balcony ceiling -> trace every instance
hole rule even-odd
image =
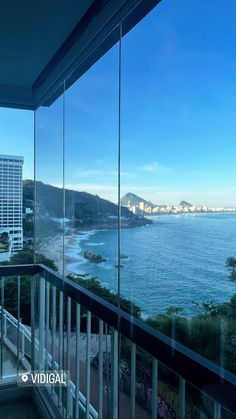
[[[8,86],[12,86],[16,85],[21,88],[30,88],[57,51],[62,45],[64,41],[70,34],[78,22],[89,8],[93,1],[89,0],[77,1],[79,0],[42,0],[38,1],[26,0],[21,1],[15,1],[3,2],[1,6],[0,25],[0,39],[6,42],[0,44],[0,53],[1,59],[0,74],[1,84]]]
[[[11,0],[1,3],[0,26],[0,106],[30,109],[34,109],[43,104],[48,105],[58,96],[62,82],[72,71],[76,67],[77,71],[71,79],[71,83],[77,78],[117,41],[119,34],[117,26],[126,15],[124,32],[126,32],[152,8],[160,1],[130,0],[44,0],[37,1],[27,0]]]

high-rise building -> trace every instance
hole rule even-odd
[[[22,216],[22,177],[23,157],[7,155],[0,155],[0,261],[7,260],[9,259],[11,255],[22,249],[23,241]]]
[[[145,203],[144,202],[140,202],[139,205],[140,210],[143,211],[145,210]]]

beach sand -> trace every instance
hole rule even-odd
[[[73,264],[77,265],[82,263],[87,263],[82,254],[82,250],[80,246],[80,241],[89,239],[90,236],[95,234],[95,230],[90,230],[92,231],[72,232],[64,236],[64,244],[62,234],[55,235],[54,237],[45,239],[38,247],[38,253],[39,253],[52,260],[53,260],[58,270],[61,275],[67,275],[72,272],[76,273],[76,269],[73,269]]]

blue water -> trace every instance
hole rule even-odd
[[[184,307],[184,314],[188,316],[198,312],[198,308],[191,302],[196,301],[200,303],[210,299],[219,302],[228,301],[234,292],[236,294],[236,284],[230,283],[225,265],[226,257],[236,255],[236,213],[231,214],[200,214],[166,215],[152,218],[153,225],[131,229],[122,230],[121,237],[121,254],[128,256],[128,259],[122,259],[121,280],[121,292],[123,296],[130,298],[141,306],[144,314],[153,314],[162,312],[171,306],[179,306]],[[87,273],[98,278],[104,285],[116,291],[117,287],[118,274],[116,266],[117,260],[117,232],[113,230],[98,230],[77,236],[78,246],[76,250],[68,249],[67,255],[75,258],[68,266],[69,270],[79,273]],[[107,261],[100,264],[95,264],[84,260],[83,255],[84,250],[91,250],[103,256]]]

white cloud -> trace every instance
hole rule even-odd
[[[151,173],[157,173],[162,174],[171,173],[172,171],[173,170],[168,167],[164,167],[166,166],[161,165],[157,162],[152,162],[154,163],[149,163],[142,166],[137,169],[140,171]]]
[[[114,177],[114,181],[118,176],[118,170],[115,168],[110,168],[107,166],[103,165],[103,167],[93,169],[87,168],[82,167],[78,169],[71,175],[71,179],[92,179],[104,178],[109,179]],[[154,163],[149,163],[142,166],[129,168],[129,170],[121,170],[120,177],[129,177],[133,179],[140,176],[142,171],[150,174],[157,173],[162,174],[171,173],[173,170],[168,167],[166,167],[156,162],[152,162]]]
[[[195,205],[205,205],[219,207],[224,206],[235,207],[236,203],[234,196],[233,191],[213,190],[205,191],[205,192],[197,190],[181,189],[169,189],[160,185],[158,187],[152,186],[141,186],[129,184],[130,185],[121,185],[121,196],[125,195],[128,192],[133,192],[147,200],[151,200],[154,204],[162,204],[173,205],[178,204],[181,200],[185,200]],[[71,190],[84,191],[95,195],[96,194],[103,198],[116,203],[117,201],[117,183],[106,185],[95,183],[83,183],[79,184],[75,183],[70,184],[66,184],[66,188]],[[62,185],[54,183],[53,186],[62,187]]]
[[[76,179],[87,178],[93,178],[104,177],[108,179],[110,179],[112,177],[117,178],[118,176],[118,170],[110,169],[104,169],[106,170],[100,169],[86,169],[80,168],[82,169],[79,169],[75,172],[73,177]],[[134,176],[134,172],[126,171],[121,171],[120,175],[123,176]]]
[[[111,185],[98,184],[88,183],[84,183],[78,184],[72,183],[74,184],[66,184],[66,189],[71,189],[79,191],[85,191],[90,192],[91,190],[98,192],[102,193],[105,191],[117,191],[117,184]]]
[[[107,171],[101,170],[82,169],[81,169],[78,169],[75,174],[74,177],[77,178],[87,178],[94,177],[103,176],[107,174]],[[109,172],[110,174],[112,173],[110,172]]]

